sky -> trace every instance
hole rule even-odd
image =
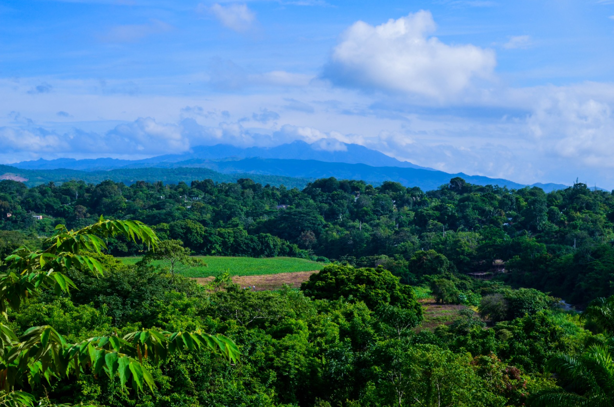
[[[198,145],[274,146],[298,140],[310,142],[328,138],[330,148],[344,148],[333,140],[363,145],[402,160],[448,172],[504,178],[522,183],[549,182],[568,184],[578,181],[612,190],[614,186],[614,0],[437,0],[427,1],[301,0],[205,1],[167,0],[6,0],[0,3],[0,164],[34,159],[111,157],[133,159],[187,151]]]

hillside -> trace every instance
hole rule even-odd
[[[283,185],[289,188],[304,188],[310,180],[283,176],[252,174],[242,174],[237,172],[230,174],[224,174],[205,168],[155,168],[121,169],[106,171],[83,171],[64,169],[40,170],[26,170],[13,167],[0,165],[0,179],[9,179],[23,182],[30,187],[50,182],[59,183],[75,180],[82,180],[88,183],[99,183],[105,180],[110,180],[130,185],[137,181],[156,182],[160,181],[166,184],[175,184],[182,182],[189,184],[194,180],[211,179],[216,182],[234,182],[242,178],[249,178],[259,183],[277,186]]]

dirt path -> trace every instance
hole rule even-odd
[[[285,284],[287,284],[294,288],[299,288],[302,282],[307,281],[311,275],[318,272],[317,270],[315,271],[299,272],[283,273],[267,275],[243,276],[233,276],[232,279],[234,283],[238,284],[242,287],[255,286],[255,291],[273,290],[281,288]],[[213,281],[214,277],[209,277],[205,278],[193,278],[199,283],[203,285]]]

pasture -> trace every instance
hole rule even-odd
[[[284,257],[266,258],[232,257],[210,256],[195,256],[203,260],[208,266],[188,267],[181,266],[177,267],[177,273],[191,278],[198,278],[215,277],[227,271],[233,276],[251,276],[270,275],[286,273],[317,271],[321,270],[326,264],[305,259]],[[133,264],[139,261],[141,257],[125,257],[121,259],[124,264]],[[166,267],[166,261],[154,261],[153,264],[162,267]]]

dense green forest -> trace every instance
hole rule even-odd
[[[593,191],[580,182],[567,189],[546,194],[537,187],[517,190],[488,186],[469,185],[458,177],[437,190],[426,192],[389,182],[375,188],[361,181],[341,181],[331,178],[314,181],[303,190],[264,186],[245,178],[233,183],[218,183],[208,180],[172,185],[138,182],[129,186],[108,181],[95,185],[72,181],[60,185],[46,184],[31,188],[14,181],[0,181],[0,229],[4,237],[0,255],[5,255],[30,236],[48,236],[57,223],[76,229],[92,223],[101,215],[117,219],[138,220],[153,227],[160,237],[180,240],[196,254],[268,257],[277,255],[322,258],[346,262],[356,266],[382,266],[411,284],[423,275],[451,271],[463,274],[490,271],[498,260],[505,263],[505,281],[511,285],[537,288],[578,306],[586,306],[592,299],[613,295],[611,266],[614,262],[614,195],[601,190]],[[112,255],[133,255],[143,248],[120,240],[110,242]],[[42,221],[32,216],[42,214]]]
[[[0,326],[1,358],[0,363],[0,403],[10,405],[54,405],[155,406],[605,406],[614,405],[614,247],[614,195],[604,191],[592,191],[583,184],[547,194],[539,188],[512,189],[471,185],[459,178],[429,193],[388,181],[377,188],[360,181],[340,181],[333,178],[314,181],[302,190],[265,186],[244,178],[229,184],[208,180],[174,184],[136,182],[129,186],[108,181],[95,185],[75,181],[29,187],[14,181],[0,182],[0,295],[5,322]],[[294,256],[333,262],[297,289],[259,292],[237,286],[224,274],[206,287],[151,264],[167,250],[170,255]],[[461,316],[451,324],[428,328],[420,299],[428,291],[441,306],[462,305]],[[142,262],[127,266],[112,256],[144,255]],[[560,297],[584,311],[580,314],[560,306]]]
[[[211,179],[217,182],[235,182],[240,179],[248,176],[255,181],[264,184],[269,184],[278,186],[282,184],[291,187],[304,188],[311,179],[296,177],[272,175],[260,172],[244,172],[223,173],[207,168],[193,167],[186,164],[188,166],[177,168],[132,168],[88,171],[67,169],[54,169],[36,170],[24,169],[0,164],[0,179],[4,179],[21,181],[29,187],[37,186],[51,182],[62,183],[77,180],[82,180],[89,183],[98,183],[109,180],[130,185],[138,181],[164,182],[174,184],[181,182],[190,182],[195,179]]]

